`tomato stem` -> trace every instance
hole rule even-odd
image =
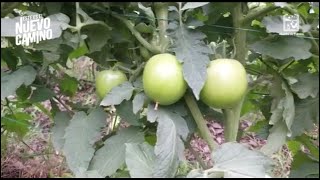
[[[135,81],[143,70],[145,65],[145,62],[144,62],[138,66],[132,73],[132,75],[129,79],[129,82],[131,82]]]
[[[113,69],[117,68],[127,72],[131,74],[133,74],[134,71],[129,68],[126,67],[121,65],[118,63],[111,69]]]
[[[235,118],[234,114],[233,109],[224,109],[222,110],[225,117],[224,126],[224,132],[225,142],[232,142],[236,141],[238,131],[239,123],[238,119]]]
[[[212,151],[219,146],[216,144],[211,136],[211,134],[206,124],[206,122],[193,96],[190,92],[189,92],[185,94],[184,98],[188,107],[189,108],[194,119],[197,125],[201,135],[208,144],[211,151]]]
[[[238,129],[239,131],[240,116],[242,105],[244,100],[244,96],[241,101],[233,108],[229,109],[222,109],[223,113],[225,117],[224,126],[224,132],[225,142],[235,142],[237,139]]]

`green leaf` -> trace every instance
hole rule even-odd
[[[52,115],[48,109],[47,108],[46,109],[44,105],[38,102],[33,104],[38,110],[39,110],[46,115],[51,119],[53,118]]]
[[[7,130],[10,132],[15,132],[20,138],[24,137],[29,130],[30,125],[29,120],[33,119],[32,118],[29,114],[21,112],[17,112],[19,113],[12,114],[8,114],[2,117],[1,118],[1,125],[4,125],[6,130]]]
[[[153,172],[153,166],[155,162],[155,158],[154,150],[153,146],[150,145],[146,143],[141,144],[133,143],[128,143],[130,144],[126,144],[126,156],[125,161],[130,173],[130,177],[135,178],[152,178]]]
[[[107,67],[110,63],[110,61],[105,60],[108,59],[112,56],[111,51],[111,50],[107,45],[103,47],[102,47],[100,51],[97,51],[86,55],[89,57],[93,60],[99,64],[100,64]]]
[[[81,167],[77,172],[75,176],[77,177],[75,178],[105,178],[99,174],[96,170],[87,171],[87,170]]]
[[[99,132],[101,127],[105,124],[105,121],[107,117],[105,113],[102,108],[98,108],[93,111],[87,116],[84,112],[76,112],[76,113],[71,120],[69,126],[65,130],[65,143],[63,148],[63,152],[66,158],[68,166],[75,175],[80,167],[87,169],[92,158],[94,154],[95,150],[93,147],[93,143]]]
[[[305,134],[300,135],[302,136],[296,137],[296,139],[304,145],[310,152],[310,153],[314,159],[318,160],[319,162],[319,147],[318,147],[312,142],[310,137]]]
[[[312,8],[318,16],[319,14],[319,2],[311,2],[312,6]]]
[[[294,157],[301,149],[301,143],[297,141],[295,141],[291,140],[293,141],[288,141],[287,144],[288,148]]]
[[[1,77],[1,100],[2,100],[6,97],[10,96],[11,95],[15,95],[15,91],[23,84],[27,86],[31,84],[35,79],[37,73],[36,72],[31,66],[25,66],[21,68],[20,68],[16,71],[13,72],[13,73],[2,76]]]
[[[133,99],[132,104],[133,102],[133,113],[136,114],[142,109],[147,98],[145,94],[143,92],[139,92],[141,93],[136,94],[134,98]]]
[[[245,97],[242,107],[241,111],[240,116],[241,117],[246,114],[258,110],[258,107],[251,101],[255,101],[254,100],[259,98],[259,96],[255,94],[251,93],[247,93],[247,95]]]
[[[60,37],[63,32],[67,27],[70,21],[70,18],[66,15],[62,13],[59,13],[55,14],[48,16],[51,20],[51,24],[50,28],[51,28],[53,33],[53,37],[58,38],[56,37]]]
[[[44,62],[50,63],[48,64],[58,61],[60,59],[60,55],[58,54],[55,53],[57,52],[51,53],[53,52],[42,52],[43,54],[44,60],[47,60]]]
[[[18,61],[18,57],[16,56],[15,55],[11,50],[11,48],[1,48],[1,59],[4,60],[9,68],[10,69],[14,71],[16,70],[16,68]]]
[[[238,143],[233,142],[229,142],[221,145],[216,151],[212,152],[212,158],[214,165],[213,169],[224,170],[224,178],[231,177],[243,176],[247,176],[257,178],[265,178],[266,174],[271,168],[272,160],[268,157],[258,151],[249,150],[246,146]]]
[[[305,178],[311,175],[316,175],[314,176],[319,177],[319,162],[313,160],[304,153],[300,151],[293,157],[293,161],[291,165],[291,169],[289,177],[292,178]]]
[[[34,48],[40,51],[45,52],[45,51],[52,52],[58,52],[58,51],[60,47],[60,46],[63,42],[62,38],[56,38],[54,39],[47,40],[45,41],[41,41],[37,44],[34,45]]]
[[[306,2],[299,4],[299,5],[297,9],[299,13],[299,15],[306,19],[308,18],[310,7],[311,9],[311,3],[307,2]]]
[[[285,83],[285,82],[282,81],[280,77],[276,77],[273,83],[271,91],[271,96],[274,98],[272,102],[271,108],[271,112],[272,114],[270,118],[270,124],[275,124],[280,121],[284,120],[290,133],[291,133],[291,127],[294,120],[295,115],[294,100],[293,96],[290,90]]]
[[[134,127],[130,127],[125,129],[120,130],[117,134],[109,138],[104,142],[104,146],[97,151],[96,152],[93,158],[89,167],[89,170],[95,170],[104,177],[106,176],[110,176],[116,172],[118,168],[120,168],[125,162],[125,150],[126,148],[125,143],[140,143],[144,141],[143,133],[139,131],[139,129]]]
[[[90,53],[94,52],[99,51],[101,50],[103,46],[107,44],[109,39],[111,38],[110,34],[110,30],[106,25],[98,24],[91,24],[89,25],[83,26],[81,29],[81,33],[87,35],[88,37],[86,40],[88,45],[89,51]]]
[[[63,79],[59,81],[59,85],[61,89],[61,92],[66,95],[71,97],[74,96],[78,89],[78,82],[76,78],[68,76],[69,75],[64,75],[64,78]]]
[[[125,101],[119,105],[116,106],[116,109],[118,114],[121,118],[121,120],[123,120],[127,122],[131,125],[135,126],[139,126],[141,125],[139,121],[140,117],[140,115],[138,114],[134,114],[132,110],[133,109],[133,105],[131,101]]]
[[[283,16],[267,16],[263,18],[262,23],[266,28],[268,33],[277,33],[281,35],[288,33],[288,32],[284,30],[284,25]],[[298,25],[299,27],[299,24]]]
[[[129,171],[125,170],[122,170],[118,171],[111,176],[111,178],[130,178],[130,174]]]
[[[154,134],[149,134],[151,135],[146,135],[145,137],[145,141],[149,144],[153,146],[155,146],[157,139],[156,135]]]
[[[130,42],[134,41],[134,37],[128,28],[122,22],[117,19],[113,17],[112,17],[108,19],[108,24],[113,27],[113,28],[111,32],[111,39],[112,43],[116,44],[121,43],[121,44],[126,43],[132,43]]]
[[[64,145],[65,141],[64,137],[66,128],[69,124],[71,118],[68,114],[67,112],[58,112],[54,117],[54,125],[52,128],[52,137],[51,135],[53,145],[56,151],[61,151]]]
[[[254,43],[250,45],[249,46],[250,49],[258,53],[272,57],[276,59],[285,60],[283,59],[293,58],[296,60],[306,59],[310,58],[312,54],[309,51],[311,47],[311,43],[308,40],[301,38],[289,36],[284,36],[286,37],[279,37],[276,41],[266,40],[262,40]]]
[[[31,87],[29,86],[25,86],[24,84],[20,86],[16,91],[17,97],[20,101],[24,101],[27,100],[31,93]]]
[[[133,82],[133,86],[138,89],[143,89],[143,87],[142,76],[140,76]]]
[[[177,131],[177,135],[181,136],[183,138],[182,139],[186,140],[187,137],[189,132],[188,126],[186,122],[182,116],[180,114],[186,115],[188,114],[181,113],[181,107],[178,105],[172,105],[168,107],[161,107],[156,110],[154,110],[154,107],[153,109],[150,103],[148,107],[147,120],[150,122],[155,122],[156,119],[159,123],[163,117],[164,119],[168,118],[171,119],[175,125]]]
[[[69,56],[70,59],[74,59],[84,55],[89,51],[86,45],[87,44],[82,44],[82,45],[70,53]]]
[[[139,2],[138,5],[139,9],[141,9],[147,16],[150,21],[154,24],[155,20],[155,16],[151,7],[147,7],[143,6],[141,2]]]
[[[293,123],[291,128],[292,130],[292,137],[298,136],[306,131],[308,131],[314,128],[314,124],[319,124],[319,96],[315,97],[317,98],[308,98],[301,100],[297,101],[295,104],[295,115]]]
[[[162,118],[159,123],[158,125],[156,146],[155,147],[156,161],[153,172],[153,176],[162,178],[166,177],[170,178],[174,177],[175,174],[178,168],[178,143],[182,143],[180,139],[178,138],[176,129],[173,122],[172,123],[172,119]]]
[[[319,91],[319,74],[315,74],[305,73],[304,74],[300,74],[296,77],[296,82],[290,83],[290,86],[293,91],[298,95],[300,99],[304,99],[310,96],[313,98],[314,98],[318,95]]]
[[[180,137],[180,136],[185,140],[189,132],[188,127],[184,119],[179,115],[173,112],[172,113],[172,108],[165,108],[161,107],[155,110],[149,105],[147,117],[148,121],[153,122],[151,121],[157,120],[158,124],[157,131],[157,140],[155,148],[156,162],[154,168],[154,172],[153,177],[174,177],[178,167],[179,163],[179,159],[182,160],[184,159],[184,145]]]
[[[121,103],[124,100],[128,100],[131,98],[134,88],[130,82],[125,82],[121,84],[120,85],[113,88],[111,90],[104,98],[101,102],[100,105],[103,106],[117,105]]]
[[[142,22],[138,24],[135,26],[135,29],[139,31],[141,33],[153,33],[154,29],[153,26],[149,25],[146,25],[146,24]]]
[[[55,93],[51,90],[47,88],[43,87],[38,87],[37,89],[33,91],[31,96],[30,98],[30,102],[34,103],[37,102],[42,102],[46,100],[50,99],[55,96]]]
[[[60,12],[63,5],[65,5],[64,3],[58,2],[45,2],[45,5],[48,12],[48,14],[52,14]]]
[[[269,130],[270,126],[267,120],[261,120],[263,121],[259,121],[254,124],[255,125],[250,126],[249,130],[247,131],[254,132],[255,132],[257,136],[263,139],[267,139],[267,138],[269,134]]]
[[[270,133],[267,139],[267,143],[260,149],[260,151],[268,155],[272,155],[273,153],[277,151],[285,144],[287,135],[288,134],[288,130],[284,121],[278,121],[277,123],[273,125],[274,126],[270,129]]]
[[[185,4],[184,5],[181,9],[183,12],[183,10],[192,9],[203,6],[209,3],[210,2],[188,2]]]
[[[199,95],[204,85],[206,79],[207,73],[207,66],[210,61],[209,56],[211,52],[209,48],[202,40],[206,37],[203,33],[193,30],[189,29],[184,26],[176,27],[177,25],[174,28],[175,30],[169,34],[172,38],[174,42],[173,46],[171,48],[177,57],[179,61],[183,62],[183,70],[184,78],[193,92],[197,100],[199,100]]]

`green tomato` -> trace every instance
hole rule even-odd
[[[186,83],[183,76],[182,66],[181,65],[174,55],[165,53],[163,54],[159,54],[155,55],[148,60],[144,69],[143,76],[143,87],[146,95],[151,99],[161,105],[168,105],[172,104],[176,102],[185,94],[187,87]]]
[[[103,99],[110,91],[113,87],[115,87],[128,80],[126,76],[123,72],[116,70],[103,70],[105,71],[98,72],[96,76],[96,91],[99,97],[99,98]]]
[[[206,104],[211,107],[222,109],[226,109],[234,107],[242,98],[246,92],[248,83],[247,80],[245,68],[243,66],[239,61],[231,59],[218,59],[210,62],[209,66],[207,69],[207,79],[203,88],[200,94],[200,99]]]

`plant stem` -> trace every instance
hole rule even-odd
[[[225,142],[235,142],[237,139],[238,129],[239,131],[240,115],[242,106],[244,98],[244,96],[241,101],[234,107],[230,109],[222,109],[224,116],[225,114],[224,128],[224,132]]]
[[[249,23],[256,18],[259,18],[257,17],[262,16],[268,13],[269,12],[270,12],[279,8],[279,7],[272,5],[271,6],[259,8],[256,8],[258,9],[252,12],[247,15],[246,16],[246,17],[242,19],[241,24],[244,25],[248,24]]]
[[[178,11],[179,9],[179,23],[181,27],[183,25],[182,18],[182,9],[181,11],[182,6],[182,2],[178,2],[179,7]]]
[[[80,7],[79,2],[76,2],[76,27],[79,27],[81,23],[79,15],[80,15],[79,12]]]
[[[131,74],[133,74],[133,71],[130,69],[121,65],[118,63],[114,66],[114,68],[118,68]]]
[[[294,60],[292,60],[290,61],[279,68],[278,71],[280,73],[286,69],[296,61]]]
[[[238,133],[238,127],[239,123],[236,120],[234,116],[233,110],[231,109],[222,109],[223,113],[225,117],[224,126],[224,132],[225,142],[231,142],[236,141],[237,131]]]
[[[244,65],[245,63],[245,59],[247,54],[246,43],[246,31],[240,30],[242,27],[241,23],[243,20],[242,5],[241,1],[240,3],[237,3],[232,12],[233,24],[235,28],[235,32],[234,36],[235,40],[235,45],[237,46],[233,47],[236,49],[235,59],[239,61]]]
[[[111,15],[123,22],[131,32],[143,46],[153,53],[156,54],[162,53],[161,52],[161,50],[159,48],[152,45],[143,38],[139,32],[135,29],[133,23],[128,20],[124,18],[120,17],[120,16],[113,13],[111,13]]]
[[[54,99],[60,103],[64,108],[66,108],[67,111],[71,118],[74,114],[74,112],[70,110],[68,106],[60,100],[61,99],[55,96],[52,98]]]
[[[214,141],[208,128],[200,110],[193,96],[190,92],[189,92],[185,94],[184,98],[188,107],[189,108],[194,119],[195,120],[201,135],[208,144],[211,151],[212,151],[218,146]]]
[[[129,79],[129,82],[132,82],[137,79],[138,75],[139,76],[145,65],[145,62],[144,62],[138,66],[137,69],[133,71],[132,75]]]
[[[155,5],[155,13],[157,18],[159,33],[160,37],[160,41],[161,49],[162,53],[166,51],[169,42],[167,36],[166,37],[166,32],[168,24],[168,4],[166,3],[156,2]]]

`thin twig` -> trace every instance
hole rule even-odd
[[[57,101],[65,108],[66,108],[66,109],[71,117],[74,115],[74,112],[70,110],[68,106],[60,100],[61,99],[55,96],[53,98]]]

